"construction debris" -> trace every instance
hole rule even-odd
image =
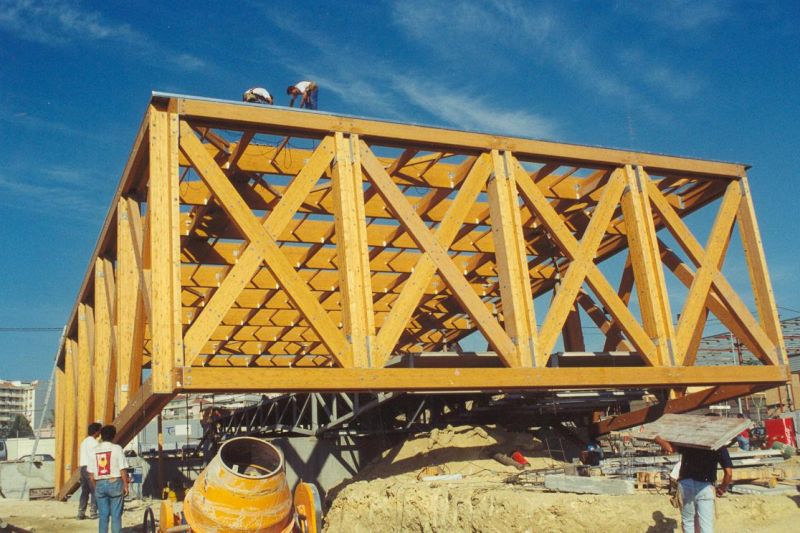
[[[548,475],[544,477],[544,486],[548,489],[559,492],[568,492],[580,494],[596,494],[611,495],[615,496],[619,495],[632,494],[636,491],[632,481],[623,479],[589,477],[565,475]]]
[[[751,484],[739,484],[731,487],[730,492],[737,494],[780,495],[797,494],[798,491],[796,486],[790,486],[786,485],[773,487],[763,487],[759,485]]]

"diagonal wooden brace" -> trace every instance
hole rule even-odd
[[[260,258],[264,258],[267,267],[326,347],[339,366],[350,366],[352,362],[352,351],[343,334],[322,306],[313,293],[288,260],[273,236],[259,221],[217,164],[206,151],[188,123],[181,121],[180,147],[233,222],[250,242],[248,249],[252,246]]]

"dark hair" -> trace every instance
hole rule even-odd
[[[88,434],[93,436],[94,435],[98,433],[101,429],[103,425],[97,422],[92,422],[88,427]]]
[[[116,427],[113,425],[105,425],[100,431],[102,440],[106,442],[112,441],[116,435]]]
[[[294,85],[291,85],[287,87],[286,93],[289,95],[293,94],[293,89],[294,91],[295,87]]]

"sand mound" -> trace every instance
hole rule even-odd
[[[421,434],[390,449],[377,461],[365,468],[352,482],[332,493],[335,497],[326,515],[326,533],[393,532],[518,532],[639,531],[651,533],[681,530],[678,510],[672,508],[666,495],[640,493],[628,496],[601,496],[549,493],[503,482],[509,475],[518,472],[514,467],[504,466],[491,459],[491,452],[498,450],[507,453],[518,450],[526,457],[534,469],[555,468],[564,464],[549,457],[543,442],[529,433],[516,433],[493,427],[460,426]],[[728,495],[718,501],[718,517],[716,531],[738,533],[794,530],[800,496],[742,496]],[[461,479],[450,481],[421,481],[416,478],[419,472],[428,467],[436,467],[444,474],[461,474]]]
[[[330,533],[345,532],[359,533],[364,532],[527,532],[632,531],[649,533],[680,531],[680,517],[678,511],[671,506],[667,496],[644,493],[627,496],[595,496],[538,492],[511,485],[462,482],[437,483],[390,479],[354,483],[342,491],[327,514],[325,531]],[[718,517],[715,530],[719,532],[756,532],[789,531],[794,528],[799,505],[789,496],[728,496],[718,500]]]
[[[435,429],[429,433],[424,433],[403,442],[385,452],[382,457],[368,466],[357,476],[354,480],[367,480],[391,477],[404,477],[415,478],[422,469],[428,467],[439,467],[444,474],[462,474],[465,478],[477,476],[503,476],[518,471],[513,467],[503,465],[490,458],[493,452],[500,451],[508,454],[518,450],[531,464],[532,468],[551,468],[561,463],[550,458],[544,451],[542,442],[529,433],[510,432],[500,428],[490,427],[462,426],[456,427],[449,426],[443,429]]]

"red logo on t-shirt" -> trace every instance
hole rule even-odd
[[[106,451],[102,452],[97,452],[95,455],[96,459],[97,473],[98,476],[103,476],[110,475],[111,471],[110,462],[111,455],[111,451]]]

